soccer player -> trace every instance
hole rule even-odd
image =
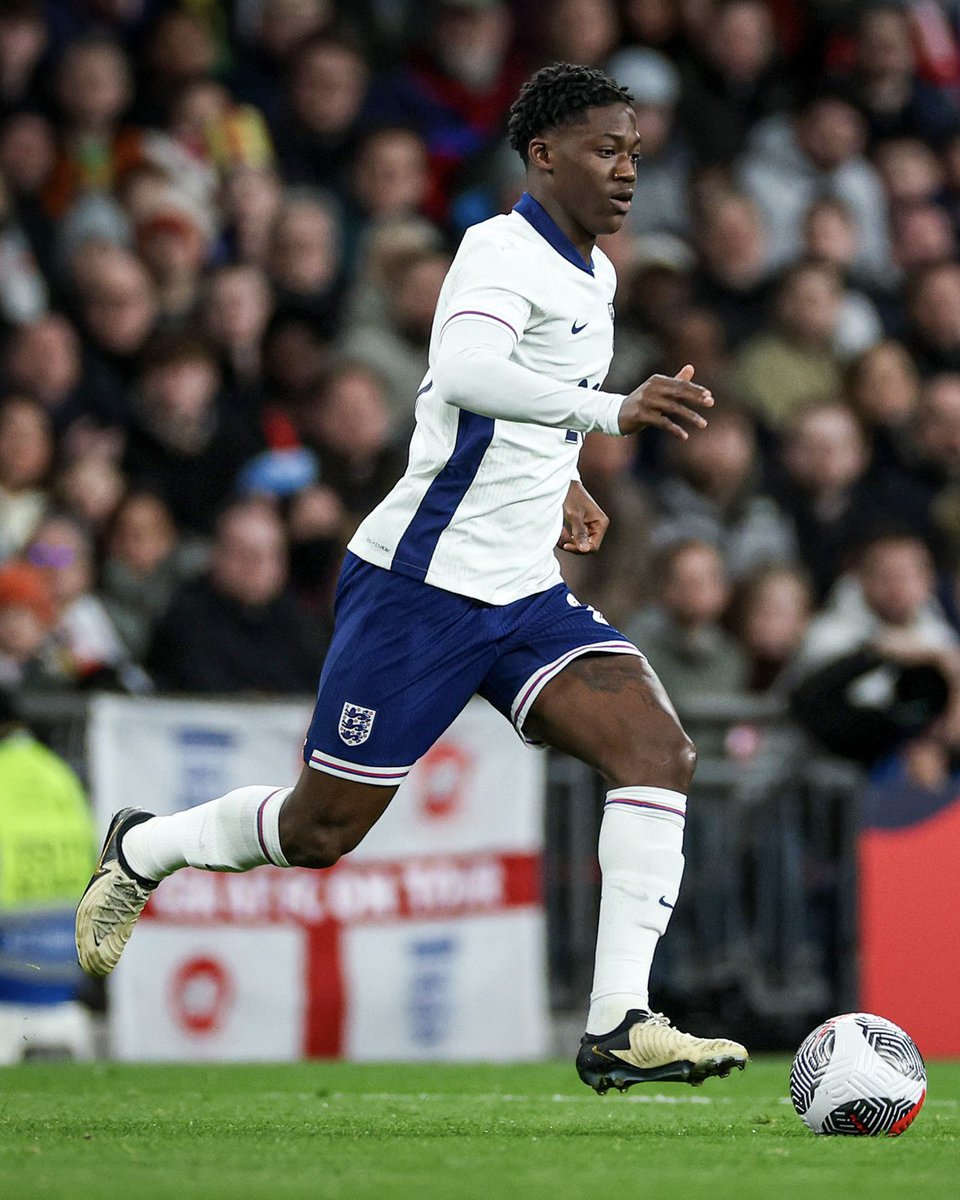
[[[335,625],[296,786],[246,786],[194,809],[161,818],[131,807],[113,817],[96,872],[77,909],[77,944],[81,964],[94,975],[112,971],[151,892],[164,877],[187,865],[209,870],[240,871],[264,864],[325,869],[357,845],[383,812],[400,783],[476,692],[494,705],[529,743],[556,746],[598,769],[609,783],[599,840],[602,888],[593,992],[576,1066],[582,1079],[599,1092],[644,1081],[700,1081],[745,1065],[748,1052],[737,1042],[686,1035],[649,1008],[648,979],[653,955],[677,899],[683,867],[682,838],[695,753],[662,687],[638,649],[563,585],[553,549],[586,554],[599,548],[608,520],[578,481],[576,464],[583,433],[597,430],[620,437],[653,425],[683,439],[702,426],[713,399],[687,365],[673,378],[656,374],[627,396],[600,390],[612,356],[615,271],[594,240],[619,230],[630,207],[639,157],[637,126],[628,91],[594,68],[554,63],[526,82],[510,112],[509,137],[527,167],[527,189],[513,211],[468,229],[444,283],[432,331],[428,372],[420,388],[406,474],[360,526],[350,544],[338,584]]]

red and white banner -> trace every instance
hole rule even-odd
[[[542,1057],[547,1051],[545,927],[541,893],[543,758],[520,743],[510,725],[482,701],[474,701],[408,778],[369,837],[335,868],[320,872],[263,867],[245,874],[218,874],[186,869],[167,879],[153,896],[110,984],[110,1027],[113,1052],[124,1059],[286,1059],[339,1056],[357,1059],[513,1059]],[[132,803],[158,813],[177,811],[250,783],[285,785],[295,780],[309,712],[299,705],[166,701],[104,697],[95,701],[90,730],[94,798],[101,827],[116,808]]]

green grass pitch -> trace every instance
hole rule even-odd
[[[654,1086],[599,1098],[577,1081],[571,1064],[432,1066],[314,1063],[290,1065],[165,1066],[34,1064],[0,1070],[0,1196],[5,1200],[327,1200],[573,1200],[580,1197],[628,1197],[838,1200],[859,1196],[873,1200],[956,1200],[960,1195],[960,1063],[930,1065],[928,1101],[916,1122],[900,1139],[816,1138],[804,1129],[786,1098],[788,1061],[766,1057],[726,1080],[710,1080],[701,1088]]]

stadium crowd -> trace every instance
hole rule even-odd
[[[0,686],[12,690],[114,687],[132,691],[300,693],[313,689],[326,640],[337,567],[352,529],[402,472],[438,291],[463,229],[514,204],[523,186],[523,165],[505,144],[506,113],[524,78],[547,61],[600,65],[632,90],[643,144],[635,200],[624,231],[601,243],[618,268],[616,350],[608,389],[628,391],[650,374],[692,363],[719,400],[707,430],[688,439],[586,437],[582,480],[612,519],[604,549],[594,559],[560,555],[571,587],[637,640],[679,704],[705,694],[789,693],[800,717],[833,748],[869,763],[905,740],[900,768],[931,784],[947,775],[960,748],[960,13],[937,0],[867,3],[854,0],[350,0],[0,0]]]

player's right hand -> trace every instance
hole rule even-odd
[[[694,367],[688,364],[674,377],[657,374],[652,376],[625,398],[621,406],[618,419],[621,433],[627,435],[649,427],[660,428],[685,441],[690,436],[686,424],[696,429],[704,428],[708,422],[696,409],[713,407],[714,399],[709,389],[692,382]]]

